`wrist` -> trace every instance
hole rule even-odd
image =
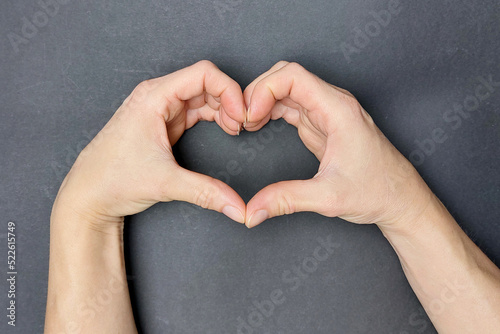
[[[388,188],[393,190],[389,192],[388,198],[383,208],[384,212],[375,224],[383,231],[398,233],[410,233],[416,229],[424,221],[425,215],[436,212],[441,203],[424,181],[416,170],[406,159],[402,162],[394,163],[398,168],[391,170],[388,184]]]
[[[50,234],[51,262],[57,263],[57,270],[68,273],[72,276],[86,277],[90,279],[95,274],[95,270],[117,272],[124,271],[123,254],[123,220],[118,223],[115,221],[106,221],[99,218],[94,218],[75,210],[71,207],[67,206],[58,206],[54,205],[50,221]],[[89,263],[100,263],[100,267],[89,268]]]
[[[60,191],[55,199],[51,214],[51,229],[66,228],[64,229],[75,228],[79,229],[83,232],[87,230],[97,232],[103,232],[106,234],[116,234],[121,235],[123,228],[124,217],[113,217],[100,213],[88,203],[80,196],[73,196],[68,191],[64,191],[62,186]]]
[[[414,206],[395,218],[382,224],[377,224],[380,229],[386,238],[395,237],[401,237],[408,238],[426,229],[431,224],[438,224],[453,219],[441,202],[430,190],[421,200],[419,204]]]
[[[64,239],[73,240],[78,237],[78,241],[85,243],[89,242],[93,239],[113,239],[111,240],[121,239],[123,234],[124,222],[123,217],[106,217],[96,214],[91,210],[85,210],[79,207],[59,203],[55,204],[52,210],[50,222],[50,228],[51,234],[58,235],[64,235]]]
[[[47,303],[47,316],[46,327],[51,332],[59,332],[64,328],[71,326],[79,329],[83,332],[96,332],[93,326],[101,326],[109,319],[116,318],[120,315],[113,314],[113,310],[124,310],[131,314],[129,305],[123,245],[123,220],[105,220],[81,209],[56,200],[52,213],[50,223],[50,243],[49,288]],[[109,308],[104,308],[104,304],[99,304],[99,309],[91,308],[92,302],[98,296],[103,296],[105,292],[109,298]],[[91,317],[88,312],[82,312],[83,309],[96,313]],[[127,327],[134,328],[132,323]],[[100,315],[95,320],[98,311]]]

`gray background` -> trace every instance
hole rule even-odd
[[[101,128],[139,81],[169,73],[203,59],[210,59],[244,87],[280,59],[296,61],[323,78],[354,93],[396,147],[407,157],[438,127],[448,136],[418,166],[418,170],[476,243],[498,264],[500,257],[500,205],[499,145],[500,135],[500,86],[459,124],[442,118],[457,103],[470,102],[481,77],[500,81],[499,54],[500,10],[497,0],[473,1],[401,1],[401,12],[347,57],[341,50],[348,45],[355,47],[356,31],[375,21],[369,12],[387,9],[389,0],[248,1],[234,0],[200,1],[68,1],[15,51],[9,40],[9,33],[22,34],[23,16],[30,20],[42,9],[35,0],[0,2],[0,81],[1,87],[0,154],[0,238],[1,248],[0,273],[6,272],[6,236],[8,220],[17,222],[18,260],[17,328],[7,327],[5,315],[0,314],[0,333],[34,333],[43,331],[49,249],[49,218],[52,203],[62,179],[79,152]],[[268,299],[273,289],[283,289],[286,299],[254,332],[257,333],[435,333],[404,276],[394,252],[376,227],[355,225],[309,213],[276,218],[250,231],[218,214],[183,203],[160,204],[128,220],[126,240],[129,281],[138,326],[144,333],[236,333],[237,317],[247,318],[253,310],[253,303]],[[279,180],[311,177],[319,164],[299,140],[295,129],[278,122],[261,133],[229,137],[214,124],[200,124],[186,133],[175,148],[180,164],[190,169],[220,177],[236,190],[246,201],[265,185]],[[292,291],[281,275],[314,253],[318,237],[330,236],[339,245],[334,254],[300,282],[300,288]],[[0,308],[6,312],[6,280],[0,279]],[[241,166],[239,173],[225,174],[227,163],[235,159]]]

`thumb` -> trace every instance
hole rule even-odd
[[[163,188],[161,201],[167,201],[176,200],[188,202],[204,208],[220,212],[226,215],[231,219],[243,224],[244,223],[245,203],[241,198],[233,189],[223,182],[209,176],[187,170],[178,166],[170,171],[165,184]]]
[[[284,181],[272,184],[262,189],[251,199],[247,205],[246,222],[246,227],[251,228],[272,217],[299,212],[310,211],[330,216],[334,215],[332,207],[336,203],[331,194],[331,189],[327,189],[325,183],[316,178],[306,180]]]

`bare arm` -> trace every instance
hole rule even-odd
[[[126,279],[122,236],[123,220],[112,221],[107,228],[92,228],[102,223],[96,217],[84,217],[77,214],[73,211],[67,211],[56,204],[51,219],[51,237],[49,285],[49,291],[47,303],[46,333],[79,333],[83,332],[122,333],[137,333],[134,321]]]
[[[333,217],[337,216],[354,223],[363,224],[377,224],[398,254],[406,276],[439,333],[497,333],[500,326],[500,271],[464,233],[441,203],[432,193],[409,161],[402,156],[378,129],[371,118],[350,93],[325,82],[294,63],[280,62],[248,86],[244,93],[245,101],[250,108],[246,130],[257,131],[271,119],[281,118],[298,128],[299,135],[306,146],[320,161],[319,171],[311,180],[279,182],[262,189],[247,204],[246,226],[253,227],[270,217],[302,211],[310,211]]]
[[[380,228],[397,253],[403,269],[410,284],[439,333],[497,333],[500,328],[500,270],[466,235],[438,199],[432,196],[428,205],[413,223],[402,221],[401,228]]]
[[[51,220],[51,235],[48,294],[45,333],[136,333],[127,286],[123,252],[123,217],[140,212],[160,201],[182,200],[223,213],[240,223],[244,222],[245,204],[236,192],[219,180],[183,169],[176,162],[172,154],[172,147],[186,129],[190,128],[200,120],[215,121],[229,134],[236,135],[245,117],[243,99],[239,85],[209,62],[204,61],[166,76],[141,83],[125,101],[105,127],[81,153],[62,185],[54,204]]]

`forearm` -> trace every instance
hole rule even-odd
[[[442,204],[436,197],[432,196],[431,200],[414,223],[405,228],[398,229],[380,228],[397,253],[409,282],[437,330],[441,333],[492,333],[500,329],[500,271],[474,243],[468,238]],[[400,226],[404,226],[405,222],[401,222]]]
[[[48,333],[136,333],[127,285],[124,260],[122,234],[123,220],[102,222],[96,217],[83,217],[68,208],[62,209],[56,204],[52,213],[51,224],[49,278],[49,283],[45,330]]]

